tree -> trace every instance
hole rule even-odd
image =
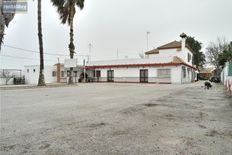
[[[228,42],[224,39],[226,38],[217,38],[216,42],[211,42],[206,49],[206,55],[209,62],[209,63],[215,67],[215,72],[216,76],[220,76],[220,69],[219,56],[228,46]]]
[[[70,58],[73,59],[74,57],[75,50],[74,39],[73,26],[73,22],[76,11],[75,6],[80,7],[78,8],[83,9],[84,5],[84,0],[51,0],[53,4],[53,5],[57,7],[57,12],[59,13],[61,22],[63,24],[69,23],[68,24],[70,27],[70,41],[69,46]],[[72,72],[73,68],[70,68],[69,80],[68,82],[69,84],[73,83],[73,81]]]
[[[41,14],[41,0],[38,0],[37,12],[38,14],[38,35],[39,43],[40,59],[40,70],[39,75],[38,86],[43,86],[47,85],[45,84],[44,69],[44,63],[43,50],[43,46],[42,31],[42,21],[41,17],[42,19]]]
[[[5,79],[5,85],[7,85],[10,80],[11,79],[15,76],[14,75],[10,73],[10,72],[6,70],[2,70],[0,73],[0,77],[4,79]]]
[[[203,65],[204,65],[206,61],[205,60],[205,56],[203,52],[201,51],[202,45],[203,44],[198,41],[194,39],[196,38],[189,36],[187,36],[186,42],[190,47],[192,49],[193,55],[193,65],[196,65],[196,68],[199,69],[199,67],[203,67]]]
[[[232,61],[232,41],[231,41],[227,48],[221,53],[219,55],[219,64],[220,66],[224,66],[227,61]]]
[[[14,16],[14,13],[5,13],[4,14],[3,9],[4,8],[0,7],[0,51],[1,49],[1,45],[2,45],[5,33],[4,34],[5,28],[6,26],[7,28],[10,22],[11,22]],[[1,0],[0,2],[0,6],[3,6],[3,1]],[[7,0],[10,1],[14,1],[12,0]]]

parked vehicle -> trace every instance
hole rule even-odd
[[[211,77],[210,80],[210,82],[220,83],[220,78],[218,77]]]

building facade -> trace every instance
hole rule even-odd
[[[188,83],[195,81],[196,75],[196,68],[192,64],[192,60],[193,56],[191,48],[186,44],[186,34],[181,34],[182,41],[174,41],[147,52],[145,53],[146,57],[145,58],[135,59],[110,60],[104,61],[91,61],[86,64],[86,66],[77,66],[73,68],[73,76],[74,82],[109,82],[142,83],[175,83],[179,84]],[[67,82],[69,72],[69,68],[65,68],[63,64],[57,64],[53,66],[45,66],[44,75],[45,73],[45,83],[56,83]],[[39,75],[39,66],[25,66],[25,72],[26,82],[29,84],[37,84]]]
[[[193,56],[191,48],[186,44],[186,34],[181,34],[182,41],[174,41],[147,52],[145,53],[146,57],[142,59],[129,59],[119,60],[97,61],[93,61],[88,63],[86,67],[87,68],[87,72],[90,76],[94,77],[94,81],[101,82],[129,82],[152,83],[176,83],[180,84],[185,83],[189,83],[195,81],[196,75],[196,68],[192,64],[192,60]]]

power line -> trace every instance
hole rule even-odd
[[[0,56],[12,58],[20,59],[33,60],[40,60],[38,59],[32,58],[22,57],[16,56],[4,55],[0,55]],[[44,59],[44,61],[56,61],[58,60]]]
[[[25,52],[36,53],[38,54],[40,52],[38,51],[28,49],[22,48],[17,47],[8,45],[3,45],[3,46],[14,49],[20,50]],[[70,55],[61,54],[57,54],[44,52],[44,55],[61,56],[68,56]],[[77,56],[84,56],[85,57],[89,55],[82,55],[74,54]],[[59,51],[55,51],[53,52],[57,52]]]
[[[36,53],[38,54],[39,52],[34,50],[26,49],[12,46],[8,45],[2,45],[9,48],[10,48],[19,50],[27,52]],[[50,55],[61,56],[67,56],[69,55],[58,54],[48,53],[44,52],[44,54]]]

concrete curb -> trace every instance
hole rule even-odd
[[[78,86],[78,84],[74,84],[68,85],[70,84],[48,84],[45,86],[29,85],[14,85],[4,86],[0,86],[0,90],[10,90],[25,89],[36,89],[47,88],[51,88],[66,87],[71,87]]]

